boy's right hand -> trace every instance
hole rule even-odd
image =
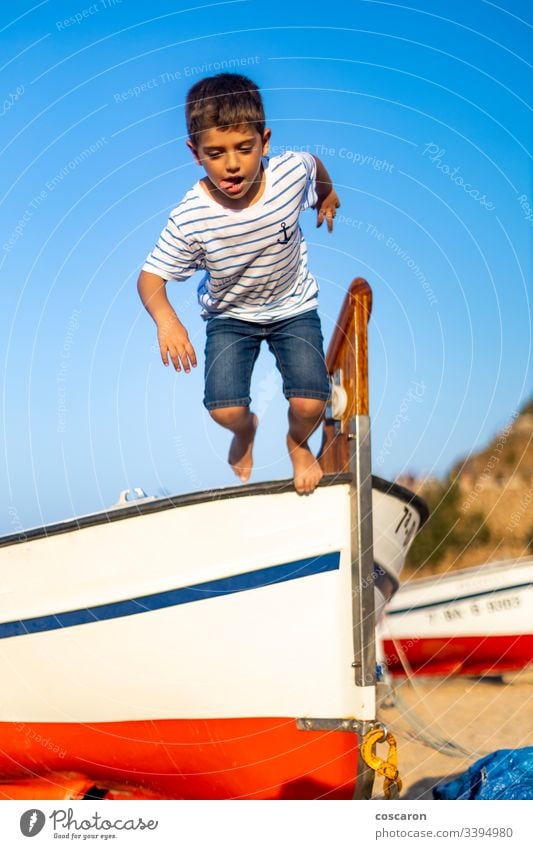
[[[157,325],[158,340],[162,359],[164,365],[168,366],[170,360],[174,366],[175,370],[179,372],[183,369],[186,373],[190,372],[191,367],[196,367],[197,363],[195,351],[189,339],[188,333],[186,329],[176,316],[167,317],[167,318]]]

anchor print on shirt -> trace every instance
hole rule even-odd
[[[285,222],[281,222],[281,230],[284,238],[282,239],[277,238],[277,242],[281,244],[285,244],[289,241],[292,234],[292,233],[287,232],[287,226]]]

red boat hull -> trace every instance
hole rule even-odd
[[[353,733],[334,731],[299,731],[293,718],[174,720],[89,724],[24,723],[0,723],[0,798],[82,798],[89,787],[107,788],[106,798],[217,799],[348,799],[352,797],[357,772],[357,736]]]
[[[406,674],[401,658],[404,655],[412,671],[419,675],[431,676],[456,675],[497,675],[521,670],[533,663],[533,634],[521,635],[472,636],[404,638],[384,641],[384,653],[388,670],[395,675]]]

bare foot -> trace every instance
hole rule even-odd
[[[310,450],[306,443],[298,444],[289,433],[287,439],[287,443],[294,471],[294,483],[296,491],[300,494],[308,494],[312,493],[323,476],[323,472],[317,460]]]
[[[236,475],[243,482],[249,481],[253,465],[253,457],[252,452],[255,435],[258,424],[258,419],[256,415],[252,413],[250,417],[250,426],[244,431],[234,435],[230,447],[228,457],[228,461]]]

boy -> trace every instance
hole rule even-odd
[[[207,328],[204,404],[215,421],[233,433],[228,460],[240,481],[247,481],[251,475],[253,442],[258,422],[249,405],[251,373],[263,339],[267,340],[283,378],[283,391],[289,402],[288,448],[294,471],[294,486],[300,494],[312,493],[323,474],[307,443],[322,418],[329,391],[320,323],[316,310],[318,285],[308,270],[306,244],[298,224],[300,212],[310,207],[318,209],[317,227],[326,219],[330,233],[339,201],[324,165],[313,155],[288,152],[266,161],[271,131],[265,128],[265,115],[258,87],[249,79],[237,74],[220,74],[197,82],[188,93],[186,107],[189,147],[197,164],[203,167],[207,175],[194,186],[172,212],[156,246],[143,266],[138,283],[139,297],[156,323],[163,364],[187,373],[196,366],[196,355],[186,330],[168,300],[165,287],[168,280],[184,280],[201,268],[207,271],[197,290]]]

